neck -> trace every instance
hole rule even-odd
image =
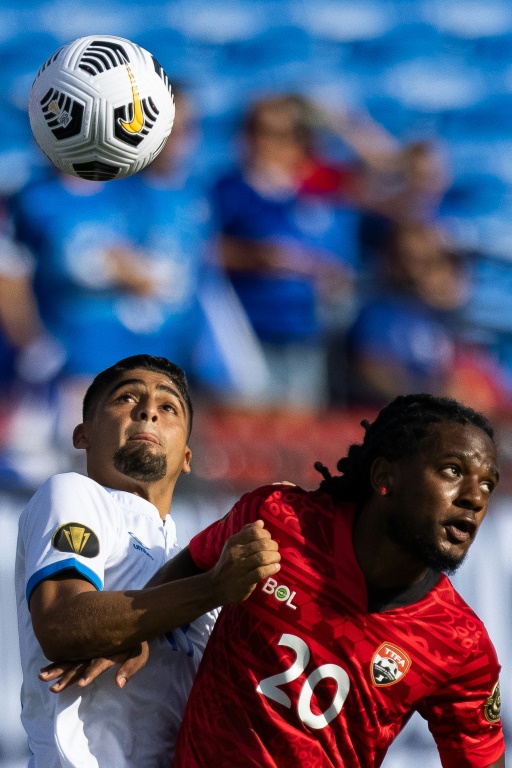
[[[406,552],[387,535],[387,516],[377,500],[377,505],[372,499],[368,502],[355,519],[353,533],[353,540],[354,550],[360,567],[363,573],[368,589],[382,589],[411,586],[423,578],[428,570],[423,562],[419,561],[416,557]]]
[[[172,490],[169,494],[168,486],[166,489],[157,489],[154,484],[149,485],[135,484],[137,486],[132,488],[130,492],[137,496],[141,497],[153,504],[157,509],[162,520],[164,520],[169,513],[171,508],[172,496]]]
[[[117,490],[131,493],[144,499],[153,504],[157,509],[162,520],[169,514],[176,480],[166,477],[159,481],[147,483],[138,481],[113,469],[110,473],[105,473],[92,470],[88,467],[88,476],[97,482],[101,485]]]

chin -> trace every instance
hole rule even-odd
[[[467,553],[467,548],[463,551],[457,550],[455,551],[451,548],[448,549],[444,547],[434,545],[432,546],[426,546],[424,552],[424,561],[427,566],[448,574],[454,574],[464,561]]]

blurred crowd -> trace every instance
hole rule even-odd
[[[175,85],[176,122],[165,148],[149,167],[131,178],[110,182],[90,182],[68,176],[48,166],[2,203],[0,251],[0,336],[1,432],[4,474],[15,476],[16,419],[30,408],[52,414],[42,437],[58,449],[60,437],[69,432],[85,387],[96,372],[123,357],[140,352],[165,355],[185,368],[197,399],[234,408],[321,413],[330,408],[379,407],[400,392],[423,391],[454,396],[492,416],[507,411],[512,401],[512,371],[497,346],[471,314],[476,254],[466,252],[448,228],[451,184],[449,161],[441,145],[430,139],[401,143],[367,115],[327,109],[296,93],[271,93],[251,102],[242,116],[237,139],[238,162],[211,180],[193,174],[199,129],[194,105],[185,88]]]
[[[453,396],[486,413],[498,427],[504,469],[512,458],[512,266],[512,163],[512,11],[504,0],[467,3],[457,0],[383,0],[305,3],[300,0],[165,0],[100,3],[77,0],[0,0],[0,64],[3,79],[0,157],[0,361],[0,528],[7,545],[4,584],[10,583],[18,514],[28,495],[53,472],[83,468],[69,438],[80,417],[82,394],[95,373],[124,356],[142,352],[165,355],[186,369],[198,415],[193,431],[193,475],[183,480],[175,513],[184,539],[227,511],[235,492],[285,478],[313,488],[321,479],[311,467],[317,458],[334,470],[347,445],[362,438],[360,423],[396,394],[420,390]],[[131,178],[109,182],[89,182],[58,173],[31,142],[26,111],[29,86],[41,63],[58,47],[81,35],[100,33],[127,36],[155,54],[169,74],[176,99],[176,121],[166,147],[150,166]],[[469,561],[467,598],[492,628],[506,669],[511,621],[508,608],[510,516],[508,472],[501,473],[501,505]],[[0,760],[26,752],[23,732],[15,739],[18,717],[17,637],[7,635],[15,599],[0,589],[0,603],[5,620],[0,644],[8,672],[2,698],[6,715],[0,725]],[[412,750],[387,757],[393,767],[438,764],[426,755],[432,739],[411,727],[404,731]]]

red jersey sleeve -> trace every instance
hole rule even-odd
[[[259,519],[259,514],[262,501],[268,494],[263,492],[263,488],[244,495],[233,507],[227,516],[215,522],[191,539],[189,549],[192,558],[198,567],[204,570],[208,570],[213,567],[219,558],[226,540],[234,534],[238,532],[247,524]],[[271,488],[275,492],[275,487]]]
[[[505,747],[500,714],[500,698],[498,678],[500,668],[494,648],[484,628],[479,645],[445,687],[427,698],[424,705],[419,711],[425,718],[434,737],[439,751],[443,768],[487,768],[495,763],[505,751]]]

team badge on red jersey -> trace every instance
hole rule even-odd
[[[388,686],[399,682],[407,673],[411,666],[411,660],[407,653],[397,646],[390,643],[382,643],[373,655],[370,667],[372,680],[373,684],[377,686]]]
[[[484,707],[484,715],[487,721],[491,723],[496,723],[500,721],[501,717],[501,702],[499,680],[494,687],[492,692],[486,701]]]

